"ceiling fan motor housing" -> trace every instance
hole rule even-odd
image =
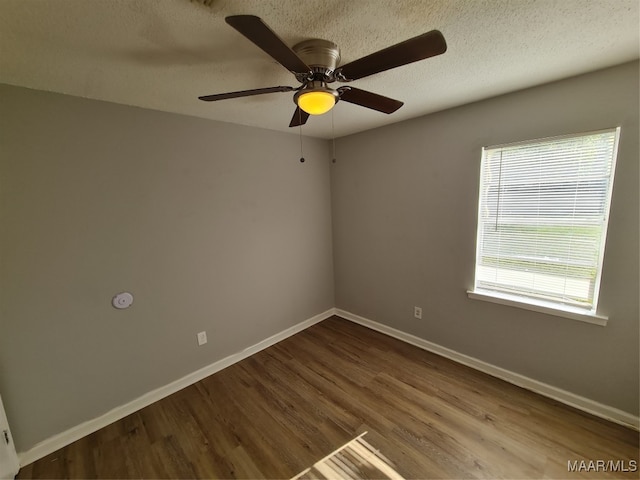
[[[318,39],[310,39],[299,43],[293,46],[293,51],[299,56],[302,61],[312,69],[314,80],[334,81],[333,74],[340,61],[340,51],[338,47],[335,43],[326,40]]]

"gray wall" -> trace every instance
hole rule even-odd
[[[0,85],[0,387],[19,451],[253,344],[334,306],[333,289],[329,150],[326,141],[304,139],[306,163],[300,164],[298,136]],[[124,290],[132,291],[136,299],[131,309],[120,311],[110,306],[112,295]],[[196,332],[207,330],[209,343],[197,348]]]
[[[634,63],[522,91],[340,139],[337,143],[338,163],[332,167],[332,188],[336,306],[468,355],[637,415],[639,404],[639,236],[638,63]],[[599,311],[609,316],[609,326],[603,327],[467,298],[466,290],[473,287],[479,172],[482,146],[620,126],[622,130],[602,281]],[[423,307],[423,321],[413,319],[413,305]]]
[[[638,414],[638,344],[639,240],[638,63],[623,66],[481,102],[337,140],[338,164],[329,166],[329,143],[305,138],[305,163],[300,165],[298,136],[0,85],[0,387],[19,451],[283,330],[334,305],[480,359],[632,413]],[[481,146],[615,126],[622,129],[599,311],[611,317],[607,328],[466,298],[473,281],[478,180]],[[121,312],[110,307],[111,296],[124,289],[135,293],[135,304]],[[198,349],[195,334],[206,329],[210,343]],[[413,305],[423,306],[424,320],[413,319]]]

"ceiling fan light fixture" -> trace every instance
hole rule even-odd
[[[337,92],[327,87],[321,82],[310,82],[308,86],[297,92],[294,96],[294,101],[300,109],[311,115],[321,115],[331,110],[337,102],[338,96]],[[315,85],[319,83],[321,85]]]
[[[302,94],[298,99],[298,106],[306,112],[312,115],[321,115],[331,110],[335,104],[335,98],[331,93],[324,91],[312,91]]]

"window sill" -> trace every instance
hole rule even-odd
[[[557,306],[551,306],[541,301],[537,303],[534,299],[529,302],[519,298],[506,295],[501,295],[495,292],[475,291],[467,291],[468,298],[504,305],[515,307],[546,314],[567,318],[574,320],[602,326],[606,326],[608,321],[608,317],[596,314],[587,313],[569,308],[561,309]]]

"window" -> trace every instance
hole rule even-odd
[[[483,148],[480,184],[475,282],[473,294],[481,294],[531,305],[595,316],[596,311],[619,132],[617,129]]]

